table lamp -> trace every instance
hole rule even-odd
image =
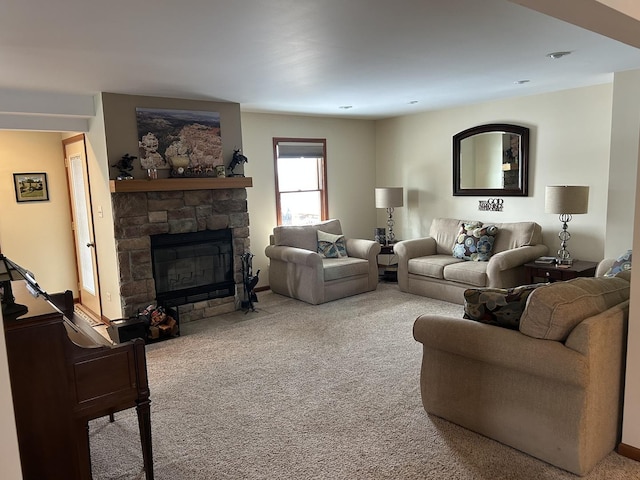
[[[403,206],[403,187],[384,187],[384,188],[375,188],[375,200],[376,208],[385,208],[388,215],[387,224],[388,228],[387,237],[387,243],[395,243],[395,236],[393,230],[394,221],[393,220],[393,214],[394,208]]]
[[[578,186],[558,185],[556,186],[547,186],[545,193],[545,213],[550,213],[559,214],[559,219],[562,224],[562,229],[558,235],[561,241],[561,246],[557,253],[556,262],[560,265],[572,265],[573,259],[566,247],[570,236],[568,229],[568,223],[572,218],[572,214],[585,214],[588,210],[589,186]]]

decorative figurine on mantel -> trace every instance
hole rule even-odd
[[[129,174],[133,169],[133,161],[138,157],[130,156],[127,152],[116,164],[112,165],[112,168],[119,168],[119,175],[117,176],[117,180],[127,180],[134,179],[133,175]]]
[[[235,174],[234,170],[238,165],[243,164],[248,162],[247,157],[242,154],[239,149],[234,149],[232,160],[229,166],[230,173],[229,176],[232,177],[244,177],[245,175],[241,173]]]

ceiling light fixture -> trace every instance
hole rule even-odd
[[[553,59],[559,59],[566,56],[571,54],[573,52],[567,51],[560,51],[556,52],[553,52],[546,55],[546,57]]]

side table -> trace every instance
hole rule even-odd
[[[524,265],[526,277],[529,283],[536,283],[536,278],[540,278],[546,281],[552,282],[557,281],[564,281],[579,277],[594,277],[598,262],[582,261],[574,261],[572,265],[550,265],[531,262]]]
[[[395,259],[394,248],[394,244],[388,244],[384,245],[381,245],[381,250],[378,256],[378,260],[379,280],[391,282],[397,282],[397,260]],[[385,263],[381,263],[380,255],[381,256],[385,255],[387,262]]]

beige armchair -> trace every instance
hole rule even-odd
[[[270,259],[269,274],[269,284],[273,292],[301,300],[311,304],[318,304],[377,289],[378,281],[377,255],[382,247],[375,241],[362,239],[344,238],[344,245],[347,255],[334,258],[327,258],[318,252],[318,231],[331,236],[343,236],[340,220],[332,219],[318,224],[303,226],[279,226],[274,228],[269,244],[265,250],[265,255]]]

